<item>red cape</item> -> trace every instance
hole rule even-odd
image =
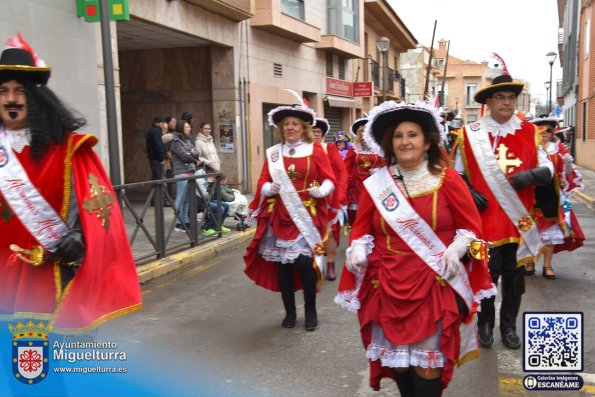
[[[0,221],[0,271],[3,276],[0,280],[0,313],[3,318],[32,318],[50,321],[56,332],[71,333],[87,332],[112,318],[141,308],[141,292],[135,264],[129,243],[123,219],[116,195],[101,162],[91,148],[97,141],[94,136],[70,133],[62,144],[52,146],[39,162],[31,160],[28,146],[18,156],[31,181],[62,219],[67,218],[72,188],[75,194],[86,244],[86,251],[82,265],[63,290],[64,266],[48,262],[36,267],[13,258],[8,247],[13,243],[27,249],[38,244],[15,215]],[[100,212],[92,209],[96,192],[112,198],[112,204],[101,206],[107,216],[102,217]],[[2,197],[2,212],[10,209]],[[94,191],[91,183],[95,178],[98,191]],[[106,228],[102,223],[104,218],[110,220]],[[90,202],[87,210],[82,206],[86,201]]]

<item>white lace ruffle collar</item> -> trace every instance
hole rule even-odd
[[[390,166],[390,171],[392,175],[398,176],[399,174],[403,176],[403,180],[396,180],[399,185],[403,186],[403,181],[406,186],[409,194],[416,195],[434,190],[439,184],[441,180],[441,174],[435,175],[429,172],[428,167],[428,161],[424,160],[419,166],[414,169],[408,170],[402,168],[395,165]]]
[[[6,131],[12,135],[12,149],[18,153],[21,153],[24,147],[30,145],[31,140],[31,136],[29,128],[24,128],[17,130],[8,130]]]
[[[510,134],[514,135],[516,131],[521,128],[521,121],[517,116],[512,116],[509,120],[502,124],[501,124],[496,121],[489,115],[486,115],[483,119],[484,126],[490,133],[494,137],[501,136],[499,137],[504,137]]]

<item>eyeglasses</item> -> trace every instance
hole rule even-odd
[[[492,99],[502,102],[508,101],[512,102],[516,101],[517,97],[514,95],[507,96],[498,94],[492,96]]]

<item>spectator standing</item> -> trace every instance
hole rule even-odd
[[[195,144],[200,153],[200,160],[204,165],[207,172],[220,172],[220,160],[214,142],[212,135],[212,127],[210,123],[206,122],[202,122],[198,133],[196,137]]]
[[[193,176],[199,164],[199,153],[192,143],[190,136],[190,126],[187,121],[181,120],[176,123],[176,131],[171,146],[173,165],[173,173],[175,177],[188,177]],[[176,210],[180,211],[180,219],[187,229],[189,226],[189,214],[188,210],[189,198],[187,188],[188,180],[184,179],[177,182],[177,188],[178,196],[176,200]],[[176,225],[176,231],[183,231],[184,227],[179,221]]]
[[[174,177],[172,163],[171,143],[173,140],[177,121],[174,116],[166,116],[164,120],[167,126],[167,129],[162,138],[165,146],[166,152],[166,173],[165,175],[168,180]],[[171,198],[175,203],[176,197],[176,188],[177,186],[175,182],[171,182],[173,183],[168,183],[167,189]]]
[[[164,120],[162,116],[154,116],[153,119],[152,125],[148,130],[146,134],[146,145],[147,155],[150,165],[152,175],[151,176],[151,180],[161,180],[165,178],[166,168],[166,161],[167,155],[165,146],[163,142],[163,132],[162,127],[164,123]],[[153,201],[151,205],[155,205]]]

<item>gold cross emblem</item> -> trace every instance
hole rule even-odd
[[[293,180],[294,180],[300,177],[300,173],[296,172],[295,171],[295,164],[292,164],[288,167],[287,172],[287,173],[290,179]]]
[[[361,167],[365,169],[369,169],[370,168],[372,164],[368,157],[364,157],[361,163],[360,162]]]
[[[110,220],[109,220],[112,210],[114,199],[111,193],[104,185],[100,185],[96,176],[92,174],[89,174],[90,193],[91,199],[85,198],[82,207],[91,214],[95,213],[95,214],[101,221],[102,226],[106,231],[109,230]]]
[[[496,155],[499,166],[503,173],[507,174],[513,172],[515,167],[519,167],[524,163],[521,159],[514,157],[514,154],[508,154],[509,148],[505,145],[501,143],[497,149],[497,155]]]

